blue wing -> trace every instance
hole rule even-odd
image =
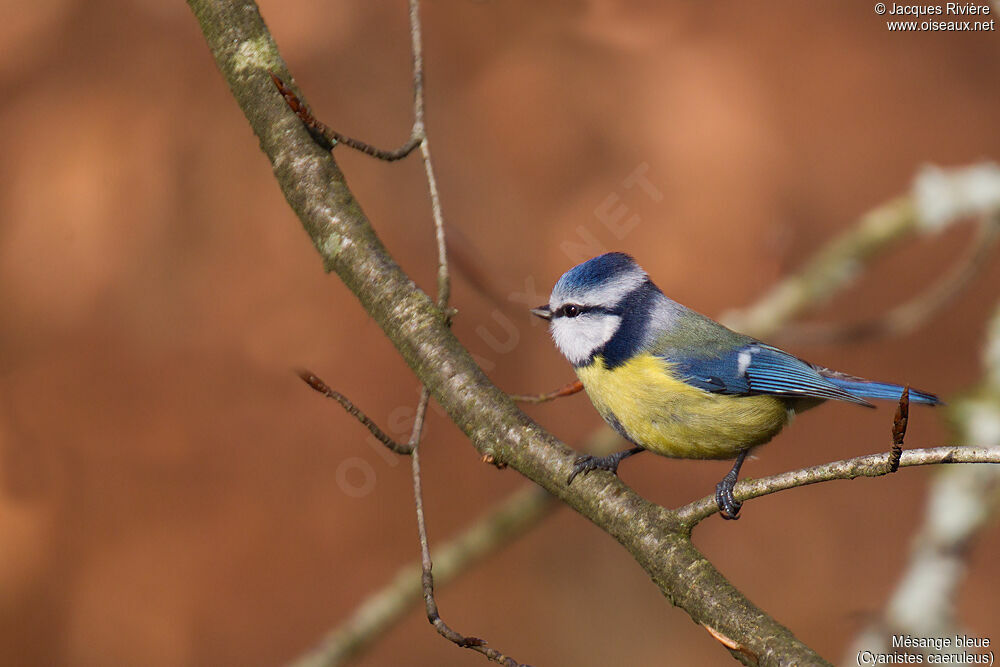
[[[753,342],[739,347],[721,356],[680,358],[671,354],[663,355],[683,377],[686,382],[710,392],[732,395],[768,394],[787,397],[798,397],[840,400],[870,406],[868,402],[840,387],[822,374],[823,370],[779,349],[757,342]]]

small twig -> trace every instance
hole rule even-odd
[[[510,398],[516,402],[531,404],[538,404],[543,403],[578,393],[583,390],[583,383],[577,380],[567,384],[560,388],[554,391],[542,394],[532,395],[522,395],[510,394]]]
[[[299,118],[315,141],[328,151],[340,140],[326,135],[332,131],[314,117],[308,107],[296,94],[275,72],[271,71],[270,76],[273,82],[289,107]]]
[[[450,277],[448,267],[448,257],[443,216],[437,186],[430,154],[429,141],[425,135],[421,143],[421,149],[431,202],[432,214],[435,226],[435,237],[437,245],[438,255],[437,298],[436,302],[439,308],[445,311],[446,320],[450,326],[452,314],[448,310],[447,306],[450,296]]]
[[[399,148],[392,150],[380,149],[366,142],[349,137],[330,128],[315,118],[306,105],[273,71],[269,74],[288,105],[299,117],[315,141],[326,150],[332,150],[337,144],[341,144],[380,160],[391,162],[407,157],[416,147],[421,146],[424,154],[425,165],[429,163],[430,159],[427,147],[424,121],[423,68],[422,47],[419,23],[417,0],[411,0],[409,9],[413,60],[414,120],[409,139]],[[432,200],[436,200],[436,187],[433,183],[433,176],[428,165],[428,178],[432,192]]]
[[[421,438],[430,396],[429,390],[426,387],[422,387],[415,412],[415,416],[408,444],[415,454]]]
[[[909,386],[906,385],[900,397],[895,414],[892,431],[892,445],[890,449],[887,472],[892,473],[898,472],[908,421],[909,397]]]
[[[493,661],[508,667],[522,667],[519,663],[496,649],[486,646],[487,642],[482,639],[463,635],[447,625],[440,615],[434,595],[433,564],[431,558],[426,529],[422,498],[419,455],[419,446],[415,446],[411,459],[416,510],[421,553],[422,576],[421,580],[427,618],[439,634],[460,647],[476,651]]]
[[[414,119],[411,135],[411,142],[415,141],[421,148],[435,229],[435,235],[438,252],[437,305],[441,310],[446,310],[450,295],[450,279],[448,267],[447,248],[442,210],[425,126],[423,52],[422,46],[421,25],[419,15],[419,0],[409,0],[409,15],[411,34],[411,45],[413,68],[413,99]],[[450,314],[447,318],[450,325]]]
[[[503,547],[539,523],[560,505],[556,497],[534,485],[529,485],[516,492],[473,522],[463,532],[432,552],[435,580],[438,585],[449,582],[487,556]],[[292,667],[335,667],[362,652],[381,638],[388,629],[397,622],[410,607],[422,598],[421,562],[414,562],[401,568],[391,582],[355,609],[349,618],[328,634],[326,639],[313,652],[294,663]],[[621,447],[622,438],[609,428],[599,429],[580,446],[582,450],[604,455]]]
[[[400,444],[386,434],[344,395],[331,388],[320,378],[308,370],[299,370],[296,374],[314,390],[336,401],[350,414],[366,427],[371,432],[373,436],[395,453],[403,455],[411,455],[413,451],[413,444]]]
[[[736,641],[720,632],[708,624],[703,623],[702,625],[712,637],[729,650],[735,653],[742,655],[746,660],[747,664],[757,665],[760,661],[759,657],[751,651]]]
[[[275,73],[271,72],[271,78],[289,106],[298,116],[315,140],[328,150],[341,143],[379,159],[390,161],[401,159],[419,145],[422,153],[431,204],[438,254],[437,296],[436,303],[445,315],[446,322],[450,325],[452,315],[447,307],[450,296],[450,277],[448,268],[447,247],[442,209],[427,136],[424,123],[423,62],[418,0],[410,0],[409,9],[413,62],[414,119],[410,140],[396,151],[384,151],[364,142],[352,139],[334,131],[317,120],[305,104]],[[299,375],[315,389],[336,400],[349,412],[365,424],[378,439],[395,451],[410,454],[411,460],[418,528],[422,557],[422,585],[428,619],[440,634],[459,646],[472,649],[499,663],[516,667],[520,664],[496,650],[485,646],[485,640],[463,636],[449,627],[440,616],[433,592],[433,575],[423,508],[419,456],[419,446],[430,393],[426,387],[422,388],[409,441],[406,445],[400,445],[387,436],[343,395],[331,389],[312,373],[304,372]]]
[[[741,502],[793,488],[840,479],[853,479],[859,477],[878,477],[887,474],[890,453],[881,453],[828,463],[759,479],[744,479],[736,485],[734,492],[736,499]],[[985,447],[969,446],[942,446],[931,448],[905,450],[901,455],[899,467],[906,467],[938,464],[961,463],[1000,463],[1000,446]],[[678,519],[690,529],[699,522],[719,510],[713,494],[675,510]]]
[[[397,161],[409,155],[422,141],[422,137],[414,132],[405,144],[394,150],[384,150],[342,134],[330,128],[317,119],[308,107],[275,72],[270,72],[271,79],[285,100],[287,105],[295,112],[315,141],[326,150],[331,150],[338,144],[343,144],[377,159],[385,161]]]
[[[397,161],[406,157],[421,143],[421,138],[412,136],[405,144],[394,150],[381,149],[367,143],[339,133],[323,125],[325,131],[324,140],[333,139],[337,143],[344,145],[377,159],[388,162]]]
[[[423,507],[419,449],[420,439],[429,396],[428,391],[425,386],[422,390],[415,420],[409,443],[412,447],[411,464],[418,532],[421,551],[421,586],[428,620],[440,635],[460,647],[476,651],[493,661],[508,667],[526,667],[496,649],[486,646],[487,642],[483,639],[463,635],[450,627],[441,617],[434,595],[433,563],[431,557]]]
[[[446,321],[450,326],[451,316],[446,310],[450,294],[450,277],[448,269],[446,240],[442,210],[428,140],[424,126],[423,67],[421,32],[419,16],[419,0],[409,0],[409,11],[413,62],[414,122],[411,141],[415,139],[420,144],[431,203],[438,254],[437,296],[436,304],[445,314]],[[411,460],[414,494],[421,554],[422,575],[421,580],[427,617],[439,634],[460,647],[474,650],[495,662],[511,667],[521,667],[519,663],[497,650],[487,646],[485,640],[460,634],[445,623],[440,615],[434,594],[433,564],[431,558],[423,506],[419,451],[420,432],[429,394],[425,386],[421,394],[421,400],[414,429],[410,442],[413,448]]]
[[[479,517],[460,534],[432,551],[435,579],[438,585],[449,582],[488,556],[508,544],[551,514],[560,504],[556,498],[532,483],[523,487]],[[385,587],[369,596],[364,602],[352,611],[350,617],[329,634],[315,651],[293,663],[292,667],[335,667],[358,655],[380,639],[422,596],[421,563],[413,562],[401,568]]]

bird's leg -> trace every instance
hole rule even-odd
[[[574,463],[573,470],[567,481],[567,485],[571,484],[575,477],[581,473],[585,475],[594,470],[605,470],[617,474],[617,470],[618,466],[623,459],[646,450],[642,447],[637,446],[630,449],[621,451],[602,457],[597,457],[590,455],[584,455],[577,458]]]
[[[720,515],[723,519],[732,520],[738,519],[742,503],[735,500],[733,492],[741,468],[748,453],[748,450],[744,450],[738,455],[732,468],[717,485],[715,497],[720,511]]]

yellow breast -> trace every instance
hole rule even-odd
[[[577,369],[577,374],[593,403],[602,416],[633,442],[661,455],[683,458],[731,458],[741,451],[769,441],[789,421],[789,412],[784,402],[772,396],[733,396],[711,393],[688,384],[679,379],[665,359],[644,353],[609,371],[600,355],[589,365]]]

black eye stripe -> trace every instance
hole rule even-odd
[[[565,304],[554,311],[553,317],[568,317],[573,318],[587,313],[620,314],[614,310],[602,306],[592,305]]]
[[[588,311],[587,307],[572,303],[568,304],[564,304],[554,312],[557,317],[576,317]]]

